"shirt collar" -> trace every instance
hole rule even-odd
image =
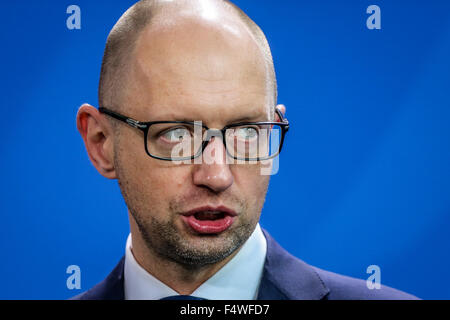
[[[252,234],[234,257],[215,274],[194,291],[191,295],[211,300],[253,300],[257,298],[259,285],[262,275],[267,249],[267,245],[266,240],[258,223]],[[158,300],[164,297],[178,295],[176,291],[166,285],[153,276],[138,264],[133,255],[131,250],[132,246],[131,233],[127,239],[125,256],[124,279],[125,300]]]

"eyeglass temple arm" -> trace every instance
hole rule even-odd
[[[126,123],[133,127],[139,129],[144,130],[148,127],[146,125],[142,124],[138,121],[128,117],[122,115],[106,108],[102,107],[100,107],[99,110],[100,112],[108,115],[118,120]]]

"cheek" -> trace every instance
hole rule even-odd
[[[119,182],[122,189],[126,196],[127,205],[137,211],[148,214],[154,215],[164,215],[167,211],[168,205],[172,199],[181,193],[181,189],[189,177],[189,171],[186,167],[180,166],[175,166],[170,162],[154,159],[148,156],[145,150],[143,138],[124,134],[121,138],[121,142],[118,146],[115,156]]]
[[[141,162],[140,160],[136,159],[132,165],[126,177],[131,183],[132,190],[138,195],[143,206],[149,206],[160,211],[167,211],[168,205],[173,198],[182,193],[182,189],[189,177],[189,171],[179,167],[166,167],[155,160],[151,159],[145,159]]]
[[[150,168],[141,174],[147,174],[149,181],[150,181],[149,186],[151,190],[151,197],[155,203],[159,203],[167,208],[171,200],[182,194],[187,182],[190,178],[190,171],[185,167],[180,166],[174,167],[168,167],[157,165]]]
[[[250,211],[256,210],[259,213],[262,208],[265,198],[269,182],[270,176],[261,174],[261,170],[260,166],[256,165],[243,165],[241,166],[237,165],[232,169],[234,175],[236,187],[243,198],[247,200],[248,207]]]

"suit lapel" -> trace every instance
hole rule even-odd
[[[123,256],[119,262],[113,270],[104,280],[93,287],[89,290],[79,295],[72,298],[74,300],[124,300],[124,266],[125,256]]]
[[[327,295],[329,290],[324,284],[322,280],[312,267],[299,259],[291,255],[286,251],[264,230],[263,231],[267,241],[267,254],[262,278],[259,289],[258,300],[317,300],[321,299]]]

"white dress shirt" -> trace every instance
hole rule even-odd
[[[239,251],[232,259],[190,295],[211,300],[253,300],[257,298],[259,286],[263,271],[267,248],[266,240],[258,223],[252,234]],[[153,276],[137,263],[131,250],[132,246],[131,234],[127,238],[126,248],[124,274],[124,288],[126,300],[158,300],[164,297],[178,295],[177,292]]]

